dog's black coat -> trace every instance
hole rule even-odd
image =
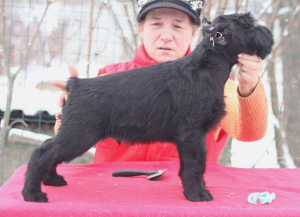
[[[56,165],[65,161],[70,161],[83,153],[93,146],[99,140],[112,137],[119,141],[124,140],[133,143],[147,143],[155,141],[168,142],[174,142],[178,149],[180,160],[180,170],[179,175],[182,180],[185,195],[188,200],[195,201],[209,201],[213,198],[205,186],[203,176],[206,165],[206,135],[221,119],[225,115],[223,90],[233,65],[237,63],[237,55],[241,53],[256,54],[263,59],[270,53],[273,42],[272,34],[267,28],[255,25],[253,17],[249,14],[237,14],[220,16],[211,23],[205,19],[203,25],[203,40],[192,53],[185,57],[174,61],[95,78],[87,79],[70,78],[67,84],[69,95],[66,104],[63,109],[62,124],[57,135],[53,138],[47,140],[33,152],[28,166],[24,188],[22,192],[25,200],[29,201],[48,202],[46,194],[41,192],[41,181],[46,185],[62,186],[67,184],[63,177],[56,173]]]

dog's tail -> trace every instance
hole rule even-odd
[[[79,78],[77,77],[70,77],[67,82],[66,87],[66,89],[70,92],[72,89],[76,84]]]

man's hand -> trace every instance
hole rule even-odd
[[[61,96],[60,97],[58,102],[58,106],[62,108],[65,104],[66,100],[67,100],[68,92],[66,88],[66,83],[64,82],[55,80],[51,82],[53,86],[58,87],[62,92]],[[74,65],[69,65],[68,67],[70,76],[73,77],[78,77],[78,72]],[[61,112],[55,115],[56,119],[59,120],[61,119]]]
[[[254,90],[258,82],[261,71],[262,73],[264,62],[257,56],[252,56],[245,54],[239,54],[238,57],[238,61],[237,65],[239,69],[237,74],[237,78],[239,83],[238,88],[239,88],[239,92],[242,97],[246,97],[250,95]]]

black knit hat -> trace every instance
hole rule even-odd
[[[139,22],[143,21],[147,13],[151,10],[161,8],[167,8],[176,9],[185,13],[190,16],[190,17],[194,24],[198,25],[199,27],[200,23],[200,18],[201,10],[203,6],[204,0],[138,0],[138,3],[140,7],[139,9],[139,13],[137,17],[138,22]]]

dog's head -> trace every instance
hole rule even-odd
[[[218,17],[211,22],[207,21],[205,17],[203,20],[203,28],[202,32],[205,40],[210,40],[211,46],[214,46],[216,49],[221,48],[228,52],[232,55],[237,55],[240,53],[245,53],[251,55],[257,55],[263,60],[271,51],[272,47],[274,43],[273,36],[270,30],[263,26],[255,24],[255,20],[249,12],[245,14],[222,15]]]

